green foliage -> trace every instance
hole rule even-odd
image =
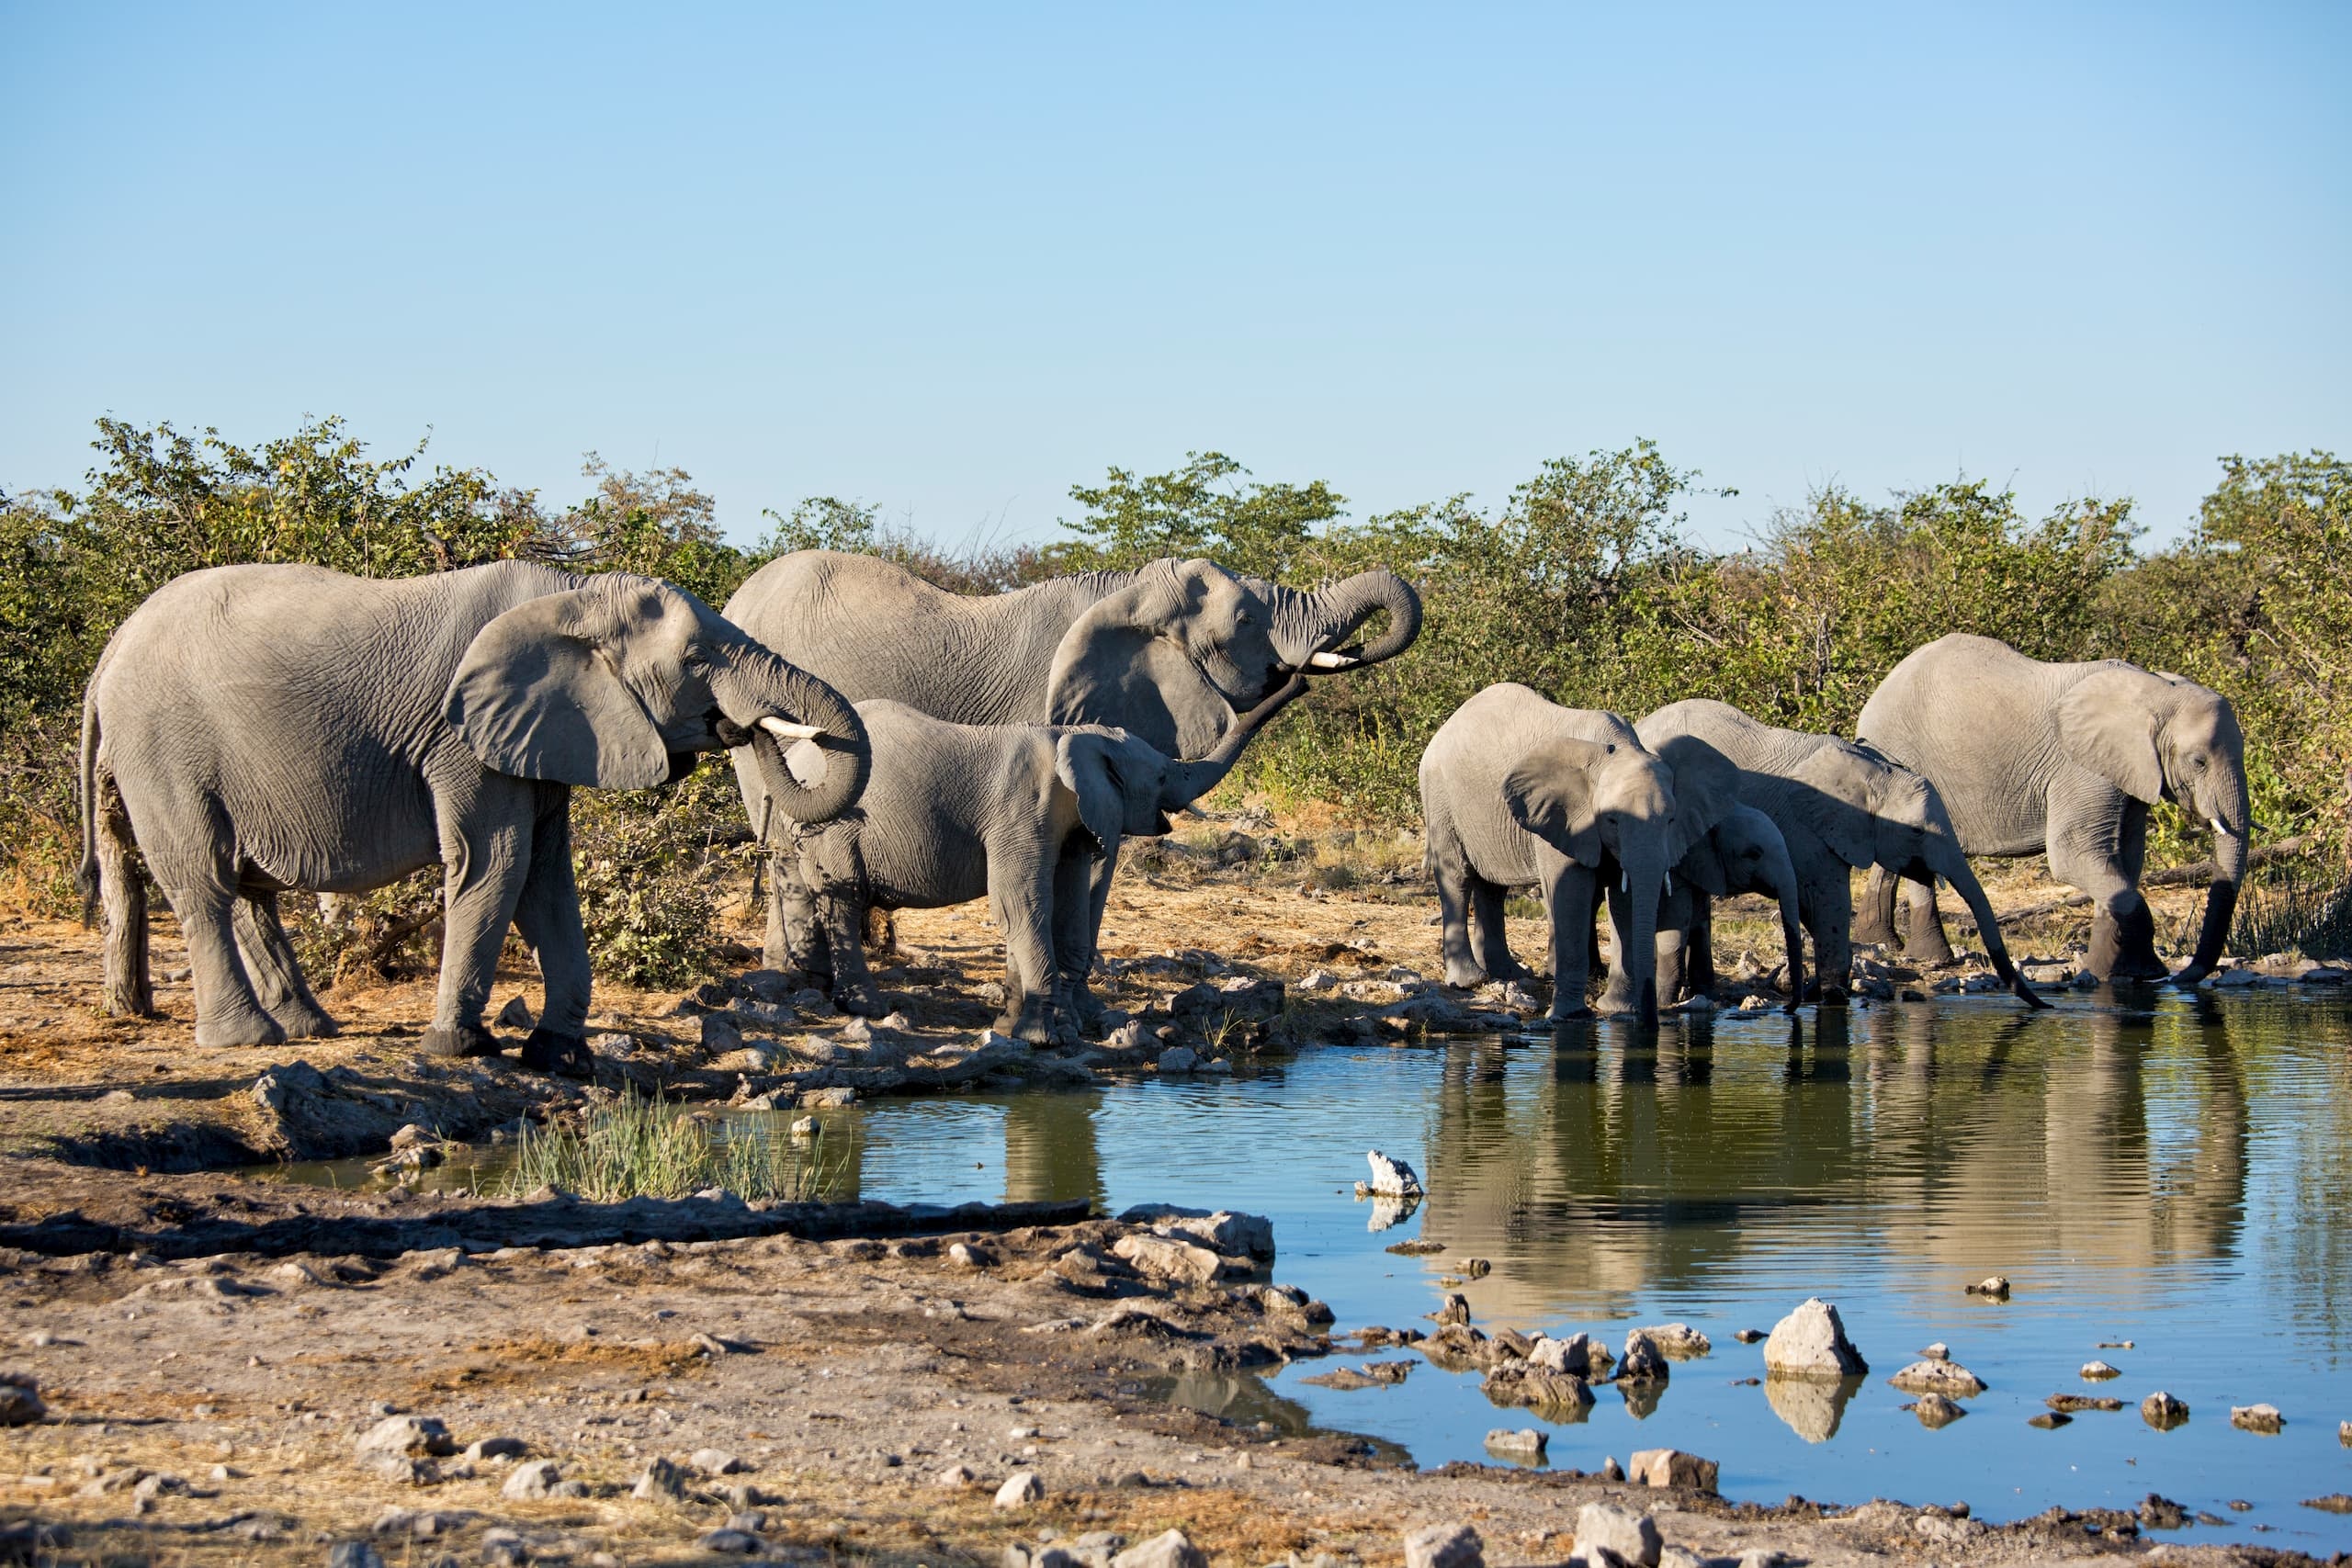
[[[665,789],[631,792],[577,791],[571,810],[575,870],[594,975],[643,987],[682,987],[711,974],[718,921],[717,892],[723,876],[745,863],[734,842],[743,816],[732,770],[723,758],[709,758],[682,783]]]
[[[596,1202],[616,1202],[640,1196],[676,1199],[716,1187],[747,1201],[821,1201],[837,1184],[839,1162],[827,1162],[820,1136],[800,1144],[778,1135],[772,1121],[739,1119],[719,1128],[656,1097],[646,1099],[628,1089],[616,1102],[590,1110],[578,1125],[524,1132],[503,1186],[509,1195],[520,1197],[549,1186]]]
[[[1113,467],[1101,486],[1073,486],[1070,496],[1087,509],[1085,515],[1063,526],[1075,536],[1054,554],[1062,570],[1132,569],[1154,558],[1208,557],[1237,572],[1279,581],[1311,567],[1317,528],[1339,517],[1345,501],[1319,480],[1302,486],[1249,481],[1249,470],[1228,457],[1214,452],[1188,453],[1186,466],[1169,474],[1144,477]]]

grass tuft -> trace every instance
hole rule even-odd
[[[609,1105],[591,1109],[578,1125],[525,1132],[505,1182],[507,1195],[519,1196],[550,1186],[601,1203],[638,1197],[677,1198],[715,1188],[752,1201],[825,1201],[838,1185],[842,1161],[826,1157],[821,1124],[817,1136],[799,1145],[762,1119],[742,1118],[716,1126],[681,1111],[659,1095],[648,1100],[631,1091]]]

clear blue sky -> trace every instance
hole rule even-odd
[[[2035,512],[2077,493],[2132,494],[2160,535],[2185,523],[2222,455],[2352,443],[2352,6],[135,6],[10,2],[0,19],[0,488],[80,481],[97,414],[267,438],[308,413],[343,413],[381,452],[433,429],[433,456],[575,500],[581,453],[690,468],[739,536],[804,493],[861,497],[945,541],[1049,535],[1071,483],[1216,446],[1270,479],[1329,479],[1362,514],[1466,490],[1493,502],[1548,457],[1656,437],[1670,458],[1744,492],[1696,513],[1723,540],[1831,478],[1871,495],[1967,472],[2013,482]]]

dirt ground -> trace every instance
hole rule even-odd
[[[164,920],[154,942],[162,1021],[98,1017],[96,941],[75,925],[0,917],[0,1371],[36,1382],[48,1416],[0,1431],[0,1523],[70,1529],[71,1544],[0,1529],[0,1561],[315,1563],[331,1543],[369,1538],[386,1562],[826,1561],[991,1563],[1012,1544],[1110,1530],[1135,1541],[1180,1527],[1219,1564],[1400,1561],[1403,1532],[1433,1520],[1474,1522],[1493,1562],[1562,1562],[1582,1503],[1613,1495],[1655,1512],[1668,1544],[1724,1558],[1760,1546],[1802,1561],[2042,1562],[2161,1551],[2168,1562],[2300,1561],[2258,1550],[2154,1546],[2127,1516],[2053,1518],[1985,1531],[1886,1504],[1829,1517],[1815,1504],[1763,1509],[1576,1475],[1465,1466],[1417,1474],[1367,1442],[1291,1436],[1169,1405],[1155,1379],[1220,1380],[1296,1357],[1388,1358],[1267,1287],[1281,1271],[1203,1253],[1217,1279],[1182,1283],[1127,1267],[1113,1249],[1141,1226],[1047,1208],[956,1212],[751,1207],[730,1198],[593,1206],[548,1193],[509,1199],[289,1187],[219,1173],[262,1160],[379,1152],[406,1122],[467,1138],[522,1116],[563,1117],[628,1084],[732,1102],[1154,1071],[1158,1049],[971,1053],[1001,963],[984,907],[901,916],[896,953],[876,973],[906,1015],[843,1043],[840,1019],[718,988],[683,995],[601,987],[593,1030],[608,1036],[592,1085],[417,1055],[431,977],[325,994],[344,1033],[264,1050],[198,1052],[177,938]],[[1184,987],[1281,978],[1288,999],[1266,1029],[1199,1041],[1211,1055],[1353,1035],[1408,1039],[1432,1017],[1418,977],[1439,967],[1416,846],[1366,834],[1305,848],[1248,820],[1197,829],[1124,867],[1106,920],[1107,1001],[1153,1022]],[[388,1410],[442,1420],[457,1450],[488,1438],[518,1439],[520,1457],[361,1462],[354,1445]],[[1718,963],[1768,973],[1779,963],[1768,910],[1729,909]],[[744,1472],[685,1478],[678,1495],[630,1495],[651,1459],[732,1453]],[[2013,953],[2062,964],[2087,922],[2079,909],[2008,934]],[[575,1495],[517,1499],[504,1491],[520,1466],[546,1458]],[[2053,890],[2022,870],[1996,878],[1997,907],[2043,903]],[[1000,1510],[995,1489],[1019,1469],[1037,1472],[1044,1500]],[[746,1013],[767,1021],[767,1055],[712,1028]],[[1542,953],[1541,922],[1515,905],[1514,947]],[[1502,1000],[1455,998],[1489,1027],[1512,1019]],[[2195,907],[2192,891],[2160,898],[2160,931]],[[537,994],[521,969],[502,976],[495,1001]],[[1871,973],[1931,985],[1896,962]],[[731,1518],[745,1540],[705,1542]]]

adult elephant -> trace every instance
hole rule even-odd
[[[875,556],[809,550],[783,557],[756,571],[726,603],[725,615],[856,701],[888,699],[955,724],[1102,725],[1118,728],[1172,759],[1202,759],[1295,672],[1325,673],[1368,667],[1405,651],[1419,632],[1420,603],[1411,585],[1387,570],[1368,570],[1309,593],[1238,577],[1207,559],[1157,560],[1135,571],[1078,573],[991,597],[951,594]],[[772,906],[765,963],[779,968],[797,963],[781,907]],[[1370,646],[1350,648],[1347,641],[1382,610],[1389,625]],[[1091,916],[1098,931],[1109,882],[1107,863],[1093,881]],[[1072,1003],[1091,1027],[1101,1007],[1082,986]],[[754,829],[767,835],[749,780],[744,792]]]
[[[2119,660],[2050,663],[2030,660],[1998,639],[1954,633],[1914,650],[1881,682],[1862,709],[1858,730],[1867,741],[1930,779],[1946,802],[1966,853],[2007,857],[2047,852],[2051,874],[2093,897],[2095,907],[2086,970],[2102,979],[2162,979],[2168,971],[2154,951],[2153,917],[2140,891],[2148,809],[2168,797],[2212,828],[2215,866],[2195,952],[2175,979],[2188,984],[2211,971],[2229,932],[2250,846],[2251,818],[2242,733],[2229,700],[2203,685]],[[1928,957],[1949,953],[1929,885],[1914,888],[1908,899],[1909,946]],[[1873,940],[1894,941],[1894,880],[1874,875],[1861,929]]]
[[[360,893],[438,862],[446,868],[439,994],[424,1049],[438,1055],[487,1055],[500,1044],[480,1021],[509,923],[536,949],[546,993],[540,1021],[522,1049],[528,1066],[582,1069],[592,976],[571,869],[568,808],[572,785],[640,789],[682,778],[702,750],[748,750],[787,818],[821,823],[856,803],[871,760],[862,723],[838,694],[671,584],[625,574],[584,578],[534,563],[506,562],[424,577],[381,581],[291,564],[225,567],[185,574],[152,595],[114,634],[85,692],[82,756],[85,890],[107,905],[106,1001],[113,1012],[151,1013],[143,886],[130,853],[134,842],[179,919],[190,949],[199,1045],[266,1044],[336,1029],[308,987],[277,914],[279,890]],[[784,766],[778,740],[820,742],[824,764],[806,784]]]
[[[2011,963],[1986,897],[1966,861],[1943,803],[1929,781],[1871,748],[1837,738],[1767,726],[1726,703],[1693,698],[1657,709],[1635,727],[1645,744],[1663,747],[1677,736],[1695,736],[1717,749],[1740,769],[1739,799],[1770,818],[1785,841],[1798,880],[1803,920],[1814,942],[1815,979],[1826,1000],[1849,985],[1853,913],[1849,868],[1883,864],[1904,874],[1949,880],[1976,915],[1993,966],[2017,995],[2034,1008],[2045,1006]]]
[[[1734,804],[1726,789],[1708,786],[1700,771],[1679,791],[1674,772],[1642,744],[1632,725],[1614,713],[1560,707],[1524,685],[1505,682],[1484,689],[1450,716],[1426,748],[1419,770],[1429,867],[1439,892],[1445,983],[1463,987],[1528,974],[1505,945],[1503,899],[1511,887],[1540,884],[1550,924],[1555,1020],[1584,1015],[1598,889],[1606,885],[1618,955],[1598,1010],[1657,1020],[1656,945],[1659,905],[1668,875]]]

